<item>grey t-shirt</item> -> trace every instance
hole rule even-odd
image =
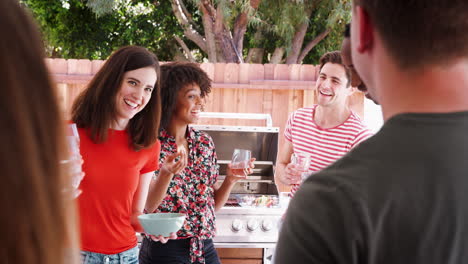
[[[379,132],[328,168],[310,177],[302,185],[289,206],[276,249],[275,263],[280,264],[286,263],[297,264],[303,263],[340,264],[366,263],[379,264],[442,264],[468,263],[468,112],[441,114],[402,114],[389,119]]]

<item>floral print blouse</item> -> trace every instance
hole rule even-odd
[[[174,175],[172,180],[168,188],[167,195],[163,200],[159,208],[154,212],[174,212],[187,214],[186,220],[183,226],[177,233],[179,238],[191,238],[191,261],[204,263],[203,252],[203,245],[202,240],[212,238],[215,234],[214,185],[218,179],[219,169],[214,144],[212,138],[207,134],[189,127],[187,135],[188,147],[189,151],[188,156],[187,166],[181,173]],[[159,163],[161,167],[167,155],[177,152],[177,146],[174,137],[169,135],[166,130],[162,130],[159,135],[159,139],[161,143],[161,149]],[[157,178],[159,174],[159,170],[155,172]]]

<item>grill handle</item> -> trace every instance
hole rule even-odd
[[[216,112],[201,112],[199,117],[206,118],[218,118],[235,119],[239,119],[260,120],[265,120],[266,122],[266,127],[272,127],[272,119],[270,114],[250,113],[238,113]]]

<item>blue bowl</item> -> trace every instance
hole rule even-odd
[[[138,216],[138,218],[145,232],[145,233],[156,236],[161,235],[168,238],[171,232],[177,232],[181,228],[185,221],[185,214],[177,213],[152,213],[150,214],[143,214]]]

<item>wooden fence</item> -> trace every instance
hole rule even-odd
[[[213,81],[213,88],[204,111],[215,112],[262,113],[271,114],[273,121],[273,125],[283,128],[289,114],[298,108],[312,105],[315,101],[315,95],[314,88],[318,70],[318,66],[310,65],[258,64],[208,63],[202,63],[201,66]],[[67,117],[73,101],[103,64],[102,60],[82,60],[46,59],[51,75],[57,84],[60,104]],[[261,122],[250,120],[204,120],[202,123],[228,125],[265,125]],[[351,96],[349,103],[352,109],[363,117],[363,94],[358,92]]]

